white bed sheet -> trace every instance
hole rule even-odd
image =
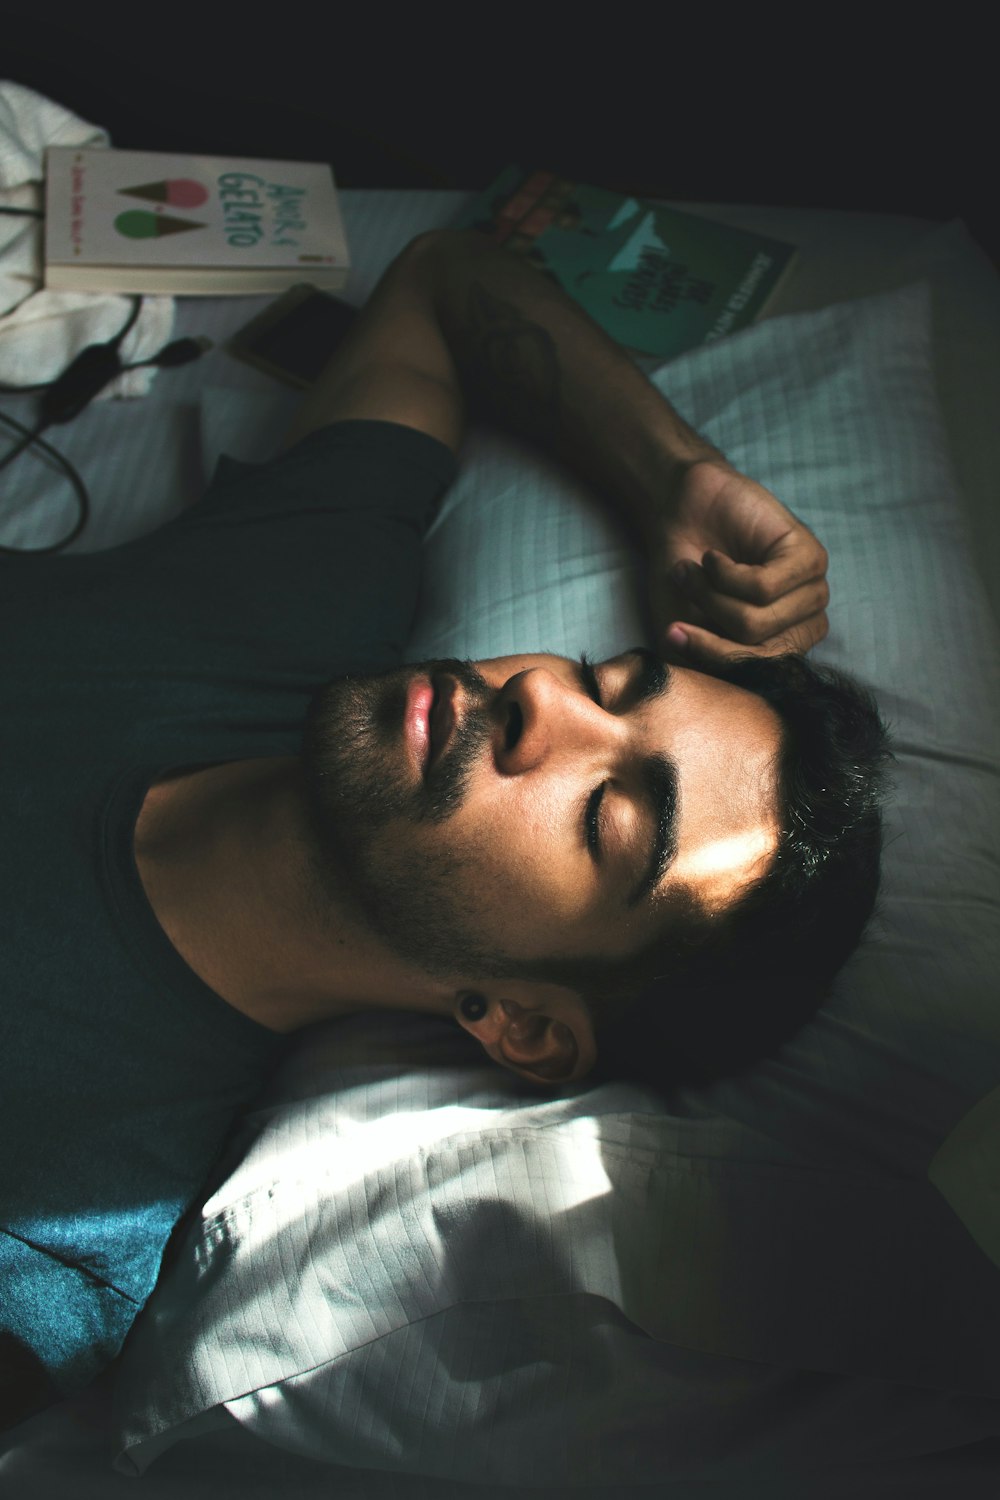
[[[790,311],[906,283],[921,273],[930,277],[935,295],[936,366],[954,452],[980,539],[979,557],[996,606],[995,450],[984,415],[995,411],[1000,388],[1000,338],[995,338],[997,298],[976,292],[988,285],[989,267],[957,226],[940,228],[888,218],[746,209],[718,210],[733,221],[795,239],[803,246],[802,275],[789,283],[775,312]],[[197,368],[159,376],[153,397],[134,406],[96,406],[75,428],[67,430],[61,446],[86,471],[98,504],[94,528],[82,541],[83,547],[104,546],[155,525],[197,494],[212,456],[203,449],[201,408],[203,392],[216,383],[273,393],[270,383],[219,351]],[[237,1495],[404,1495],[413,1500],[426,1492],[421,1484],[355,1483],[351,1476],[268,1448],[220,1415],[209,1429],[165,1453],[144,1478],[145,1492],[169,1500],[189,1496],[228,1500]],[[0,1494],[76,1497],[115,1495],[131,1480],[109,1470],[106,1389],[102,1387],[35,1419],[9,1438],[0,1458]],[[345,193],[345,204],[356,260],[366,260],[365,274],[356,276],[348,295],[361,301],[390,257],[417,230],[446,221],[461,195],[443,194]],[[222,338],[252,315],[261,299],[180,303],[180,328]],[[952,1473],[948,1493],[976,1496],[995,1492],[995,1457],[968,1455],[961,1476]],[[939,1494],[941,1478],[925,1463],[908,1475],[897,1474],[901,1494]],[[425,1493],[445,1497],[447,1491],[437,1484]],[[226,443],[216,425],[209,442]],[[672,1486],[663,1492],[679,1496],[687,1492]]]

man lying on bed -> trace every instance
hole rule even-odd
[[[731,1070],[761,1055],[804,1020],[865,926],[877,885],[883,732],[870,701],[848,683],[810,669],[801,655],[826,633],[825,551],[804,525],[691,431],[630,361],[542,277],[474,235],[446,233],[419,238],[394,264],[304,409],[284,452],[264,467],[223,462],[202,502],[149,538],[92,556],[2,559],[4,730],[3,990],[0,1364],[6,1422],[84,1384],[113,1357],[153,1286],[170,1230],[200,1191],[229,1129],[280,1054],[281,1037],[313,1022],[379,1006],[454,1017],[501,1064],[546,1087],[572,1085],[605,1069],[661,1080]],[[619,508],[643,547],[661,655],[639,649],[598,665],[543,655],[399,667],[416,600],[422,533],[454,470],[467,404],[547,443]]]

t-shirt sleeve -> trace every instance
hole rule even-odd
[[[392,422],[351,420],[315,431],[265,464],[250,464],[222,458],[202,500],[157,532],[106,555],[113,574],[113,598],[133,618],[170,617],[173,656],[188,650],[212,660],[218,670],[251,658],[263,678],[272,670],[318,681],[343,670],[378,670],[401,660],[417,608],[425,531],[458,466],[450,449],[425,433]]]
[[[369,515],[389,516],[413,527],[422,535],[430,523],[440,497],[457,473],[456,458],[442,442],[417,429],[382,420],[347,420],[317,429],[264,464],[250,464],[222,456],[201,503],[189,514],[193,520],[224,515],[289,514],[302,509],[331,510],[338,514],[360,510]]]

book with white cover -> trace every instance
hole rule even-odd
[[[335,292],[344,288],[350,268],[348,246],[333,173],[327,164],[143,152],[101,148],[51,147],[46,154],[45,286],[53,289],[174,294],[256,294],[280,290],[303,281]]]

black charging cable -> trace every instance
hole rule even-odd
[[[76,496],[79,513],[71,530],[56,542],[42,547],[22,548],[0,545],[0,553],[40,555],[63,550],[80,535],[89,517],[90,509],[89,495],[79,474],[67,459],[40,436],[50,427],[73,420],[115,378],[124,371],[147,367],[170,368],[193,361],[211,347],[211,341],[205,338],[187,337],[173,341],[149,359],[127,364],[121,360],[120,346],[138,318],[142,303],[142,297],[134,297],[132,309],[124,325],[110,341],[86,347],[54,381],[26,386],[0,385],[0,391],[22,394],[42,392],[38,423],[30,429],[1,411],[0,421],[20,435],[20,439],[0,460],[0,471],[11,465],[20,454],[33,447],[55,461],[67,476]]]

